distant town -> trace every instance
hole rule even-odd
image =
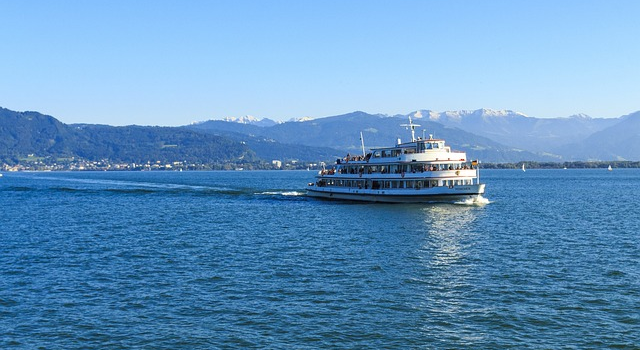
[[[29,171],[187,171],[210,170],[298,170],[315,169],[319,167],[319,163],[300,162],[296,160],[280,161],[282,160],[273,160],[269,162],[219,163],[204,163],[180,161],[149,161],[141,163],[135,163],[115,162],[107,159],[96,161],[74,158],[64,158],[38,157],[32,154],[25,158],[14,164],[2,163],[0,170],[4,172]]]

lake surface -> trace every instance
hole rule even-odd
[[[0,348],[49,349],[244,349],[248,348],[295,349],[339,348],[516,349],[640,349],[640,169],[573,170],[482,170],[489,205],[477,206],[447,204],[401,205],[324,201],[305,197],[303,188],[314,176],[313,171],[5,173],[0,182]]]

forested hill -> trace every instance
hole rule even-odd
[[[332,159],[343,152],[331,148],[284,144],[262,137],[236,133],[229,133],[222,135],[218,133],[182,127],[130,126],[117,127],[104,125],[86,124],[64,124],[53,117],[36,112],[17,112],[0,107],[0,163],[16,164],[28,156],[39,158],[80,158],[92,161],[107,160],[111,162],[137,163],[156,162],[182,162],[208,164],[233,163],[233,164],[270,162],[275,159],[284,160],[315,161]]]
[[[0,161],[14,163],[29,155],[40,157],[79,157],[90,160],[104,160],[141,163],[149,161],[155,161],[220,162],[244,160],[251,161],[256,159],[255,152],[242,142],[219,136],[197,132],[181,128],[138,126],[117,127],[100,125],[67,125],[52,117],[35,112],[16,112],[0,107]]]

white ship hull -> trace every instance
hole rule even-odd
[[[383,189],[378,190],[349,188],[333,188],[309,186],[307,189],[307,195],[311,197],[331,199],[372,202],[399,203],[424,203],[447,202],[457,202],[469,200],[477,200],[484,192],[485,184],[478,184],[476,185],[463,185],[450,188],[403,189],[405,190]]]

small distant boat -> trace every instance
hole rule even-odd
[[[608,167],[608,171],[612,171],[612,168],[610,164]]]
[[[524,162],[522,165],[522,171],[525,172],[526,171]]]

